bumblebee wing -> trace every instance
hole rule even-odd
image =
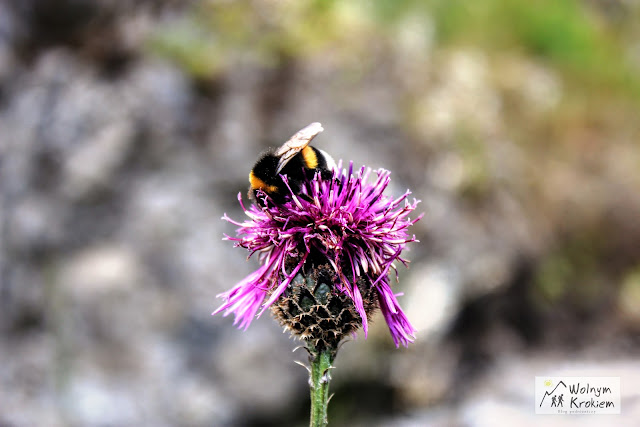
[[[307,146],[314,137],[324,130],[321,124],[317,122],[314,122],[299,131],[294,135],[274,153],[279,159],[276,174],[279,174],[289,161],[304,148]]]

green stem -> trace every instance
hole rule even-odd
[[[311,404],[310,427],[324,427],[328,425],[327,411],[329,396],[330,371],[335,355],[335,351],[324,348],[323,350],[309,349],[310,353],[310,362],[311,366],[310,375],[310,390]]]

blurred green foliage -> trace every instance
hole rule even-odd
[[[578,80],[581,86],[587,84],[598,90],[602,90],[604,85],[610,89],[629,90],[633,97],[640,97],[640,87],[637,75],[638,71],[629,64],[620,40],[614,32],[613,23],[608,23],[587,7],[586,3],[575,0],[542,0],[529,2],[517,0],[482,0],[475,2],[460,0],[434,0],[433,10],[438,39],[442,44],[463,43],[479,45],[490,51],[501,52],[505,50],[520,51],[524,54],[538,56]],[[634,17],[630,16],[628,21],[632,24]]]
[[[630,65],[624,40],[625,32],[637,31],[635,22],[640,19],[639,10],[631,11],[623,20],[607,21],[588,4],[577,0],[542,0],[531,2],[516,0],[480,0],[471,2],[463,0],[388,0],[337,2],[332,0],[265,2],[242,0],[230,2],[209,1],[197,3],[182,24],[161,28],[150,44],[153,50],[175,61],[195,77],[211,77],[242,59],[273,66],[283,56],[306,56],[329,46],[337,57],[359,54],[357,46],[367,42],[372,46],[395,38],[410,15],[428,28],[426,34],[434,27],[435,42],[438,46],[467,45],[497,54],[514,53],[537,57],[571,77],[584,90],[585,86],[594,90],[613,89],[640,99],[640,83],[637,67]]]
[[[209,1],[197,3],[181,24],[161,28],[149,43],[152,50],[174,61],[196,78],[214,78],[239,62],[268,66],[278,65],[281,58],[289,56],[303,56],[325,46],[335,38],[340,25],[334,1],[293,2],[289,1],[278,3],[243,1],[223,2]]]

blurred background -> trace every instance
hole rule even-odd
[[[215,297],[255,269],[258,262],[220,238],[235,228],[219,218],[225,213],[242,220],[236,194],[246,194],[248,171],[264,148],[281,144],[301,127],[318,120],[326,129],[314,142],[338,159],[392,170],[392,196],[411,188],[426,216],[412,228],[419,240],[406,255],[412,266],[400,271],[400,302],[419,331],[417,341],[407,349],[396,349],[379,313],[367,339],[361,336],[342,345],[333,374],[330,420],[334,426],[459,426],[508,425],[633,425],[640,417],[640,2],[632,0],[505,0],[245,1],[5,0],[0,2],[0,227],[0,426],[305,426],[308,422],[307,372],[293,362],[307,357],[267,314],[243,333],[232,326],[233,317],[209,316],[220,303]],[[621,377],[623,395],[621,416],[534,416],[533,376],[567,374]]]

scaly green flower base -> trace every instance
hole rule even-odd
[[[311,402],[310,427],[324,427],[328,425],[328,419],[327,414],[328,402],[330,398],[329,394],[330,370],[336,353],[336,349],[317,349],[308,347],[310,355],[310,392]]]

